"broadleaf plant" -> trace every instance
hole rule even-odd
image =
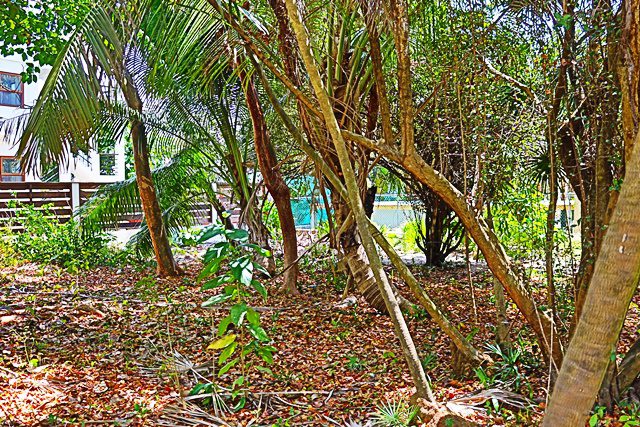
[[[248,234],[245,230],[239,229],[228,230],[218,223],[204,231],[199,240],[200,244],[214,238],[219,240],[208,248],[203,258],[204,266],[198,277],[202,290],[216,289],[221,288],[221,292],[207,299],[201,306],[208,307],[225,303],[230,305],[227,316],[222,319],[217,326],[217,337],[206,349],[217,353],[217,376],[221,377],[237,366],[240,372],[231,385],[231,395],[234,399],[240,396],[235,407],[240,410],[246,403],[249,370],[255,369],[261,372],[271,372],[256,362],[261,360],[267,364],[273,364],[273,353],[277,350],[269,344],[270,339],[261,324],[259,313],[248,305],[248,300],[257,293],[266,299],[267,295],[266,289],[255,274],[269,275],[255,260],[259,256],[270,256],[269,252],[254,244],[249,243]],[[191,390],[191,394],[197,394],[204,390],[210,394],[214,388],[218,388],[213,381],[207,384],[198,384]]]

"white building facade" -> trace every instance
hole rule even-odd
[[[59,166],[50,171],[26,172],[21,170],[20,161],[16,156],[17,146],[5,136],[0,135],[0,182],[36,182],[44,180],[50,180],[62,182],[76,182],[107,183],[120,181],[125,179],[125,146],[124,141],[104,141],[96,145],[98,150],[93,150],[87,155],[69,156],[69,164]],[[35,104],[50,71],[50,67],[43,67],[37,78],[37,82],[27,84],[22,82],[20,74],[27,68],[19,55],[0,58],[0,120],[10,119],[22,115],[28,114]]]

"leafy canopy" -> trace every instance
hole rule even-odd
[[[66,36],[72,32],[88,11],[91,4],[90,0],[5,0],[0,3],[0,55],[5,56],[16,54],[21,55],[26,64],[26,70],[22,72],[22,77],[25,82],[35,82],[41,65],[52,65],[66,42]]]

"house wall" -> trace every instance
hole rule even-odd
[[[59,165],[59,182],[101,182],[105,183],[125,180],[125,141],[118,141],[115,146],[115,173],[111,175],[100,175],[100,155],[95,151],[91,151],[88,155],[70,159],[67,165]],[[24,84],[24,108],[0,106],[0,120],[13,118],[22,115],[27,114],[34,105],[50,71],[50,67],[42,67],[35,83]],[[19,55],[7,57],[0,57],[0,72],[19,74],[27,68]],[[5,135],[0,135],[0,156],[8,156],[12,157],[16,156],[17,146]],[[39,172],[25,173],[25,181],[30,182],[40,181]]]

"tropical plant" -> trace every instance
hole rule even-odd
[[[22,231],[2,236],[10,243],[14,250],[22,259],[45,264],[54,264],[59,265],[72,272],[93,267],[98,265],[115,264],[120,257],[116,256],[118,251],[109,247],[113,237],[101,231],[93,231],[81,228],[75,221],[60,222],[53,211],[51,205],[46,205],[40,208],[36,208],[31,205],[17,206],[18,212],[16,219],[23,227]]]
[[[256,276],[269,274],[254,258],[256,254],[268,256],[264,249],[248,242],[248,233],[242,229],[228,230],[219,224],[204,231],[199,242],[205,242],[217,237],[221,239],[209,247],[204,256],[204,266],[198,278],[202,285],[202,290],[221,289],[221,292],[207,299],[201,306],[207,307],[224,303],[231,304],[228,315],[221,320],[217,328],[217,339],[208,346],[208,350],[219,351],[217,376],[221,377],[235,367],[240,371],[231,385],[231,395],[234,399],[240,396],[236,408],[242,408],[246,404],[247,392],[249,386],[250,370],[255,369],[259,371],[269,373],[270,369],[258,363],[255,359],[261,360],[267,364],[273,363],[273,353],[277,350],[269,344],[270,339],[261,324],[259,313],[248,305],[248,300],[256,293],[263,298],[267,297],[266,289]],[[215,382],[197,385],[190,393],[196,394],[208,387],[215,387]]]
[[[25,169],[35,171],[50,164],[67,164],[71,157],[95,149],[101,131],[115,141],[127,134],[131,135],[138,188],[156,257],[158,273],[162,275],[175,275],[177,271],[163,222],[151,173],[149,155],[149,137],[144,120],[145,106],[150,107],[140,84],[148,67],[148,40],[137,36],[142,24],[152,13],[146,1],[109,4],[95,4],[78,25],[56,60],[31,113],[16,120],[5,128],[20,134],[19,152]],[[104,116],[112,118],[106,121],[111,125],[105,128]]]
[[[407,427],[412,424],[418,412],[418,408],[414,406],[410,406],[405,402],[401,400],[394,402],[390,401],[380,405],[377,407],[377,411],[372,414],[373,424],[374,426],[387,427]]]

